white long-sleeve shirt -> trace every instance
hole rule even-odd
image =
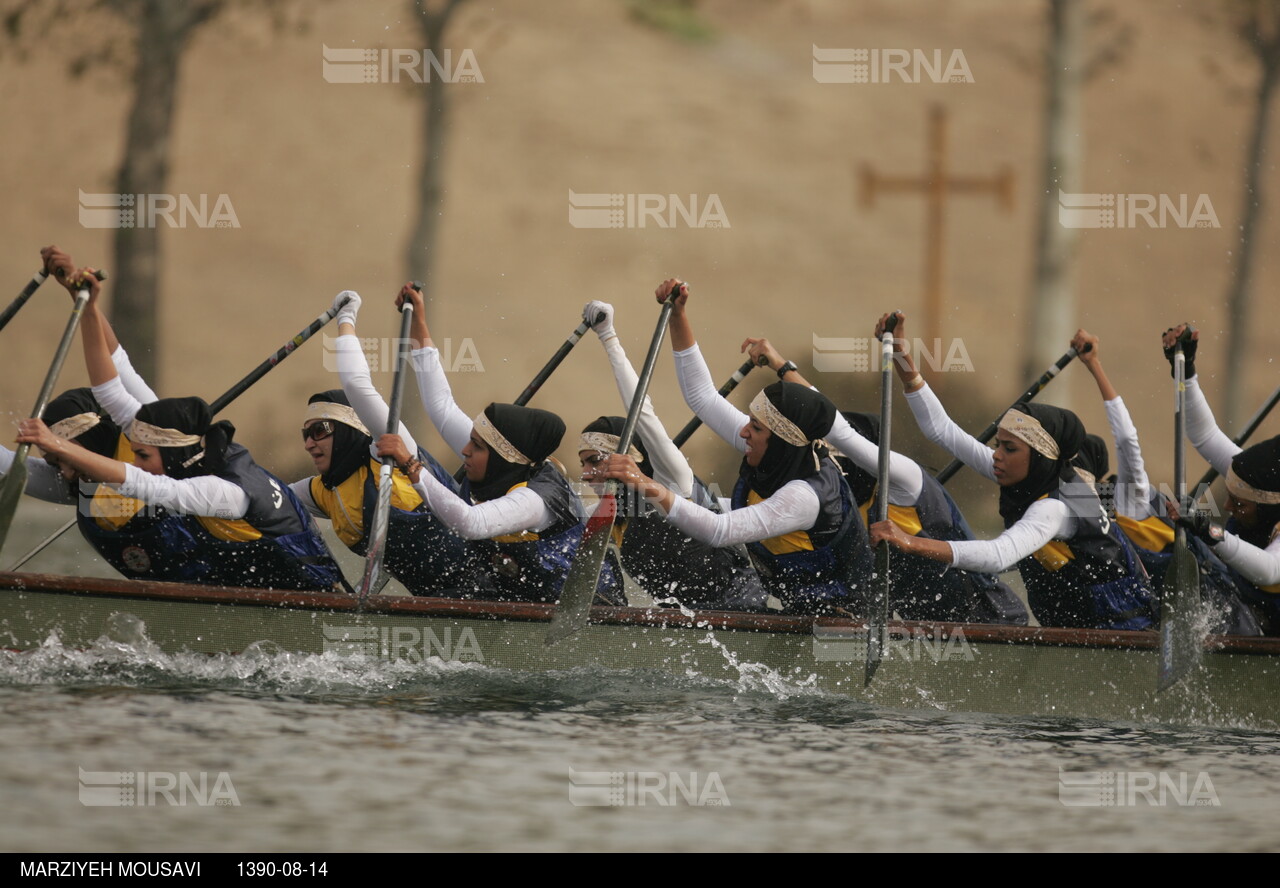
[[[801,530],[810,530],[817,522],[822,506],[814,488],[802,479],[787,483],[761,503],[719,514],[677,498],[667,518],[688,536],[715,547],[762,540]],[[734,408],[717,390],[699,348],[696,343],[688,349],[674,352],[678,382],[687,405],[713,431],[740,451],[745,452],[746,442],[738,433],[749,420],[748,415]]]
[[[250,500],[245,490],[228,480],[210,474],[186,479],[176,479],[163,475],[152,475],[132,465],[125,465],[126,479],[122,484],[113,485],[123,495],[166,508],[175,513],[240,520],[249,512]],[[126,390],[119,375],[92,389],[95,396],[117,425],[126,430],[143,404]]]
[[[58,470],[51,466],[42,458],[29,456],[27,460],[28,479],[24,492],[28,495],[41,500],[63,505],[75,505],[78,499],[72,486],[65,481]],[[119,345],[110,357],[126,390],[142,403],[150,403],[158,398],[133,367],[124,347]],[[0,476],[9,474],[17,452],[0,445]]]
[[[861,468],[874,476],[878,476],[879,462],[879,448],[856,431],[838,411],[832,427],[826,437],[827,441]],[[923,472],[917,463],[904,455],[891,451],[889,469],[889,503],[899,506],[915,506],[923,491]]]
[[[555,516],[537,493],[527,487],[518,488],[492,500],[477,504],[468,503],[432,476],[430,472],[423,471],[415,488],[427,503],[428,507],[446,526],[466,540],[486,539],[524,531],[540,532],[554,524]],[[426,347],[412,352],[410,357],[424,407],[433,424],[447,444],[459,454],[470,440],[474,423],[455,402],[436,347]]]
[[[1150,501],[1151,489],[1140,447],[1137,430],[1121,397],[1103,402],[1116,450],[1116,469],[1117,479],[1115,495],[1115,513],[1140,521],[1150,518],[1153,514]]]
[[[1243,450],[1221,431],[1199,384],[1198,376],[1186,381],[1186,425],[1188,438],[1197,451],[1221,475],[1226,476],[1230,468],[1232,459]],[[1231,533],[1226,533],[1222,542],[1214,547],[1214,553],[1247,580],[1259,586],[1272,586],[1280,583],[1280,534],[1275,535],[1265,548],[1259,548]]]
[[[373,384],[369,367],[358,337],[352,333],[338,336],[335,342],[339,378],[344,392],[361,421],[369,430],[374,440],[369,449],[371,458],[378,459],[376,440],[386,430],[390,412],[389,407]],[[290,487],[311,514],[316,517],[328,517],[315,503],[311,493],[311,485],[314,475],[292,483]],[[410,454],[416,454],[419,446],[405,424],[400,422],[398,432]]]
[[[951,566],[977,572],[998,573],[1007,570],[1051,541],[1057,539],[1066,540],[1074,536],[1074,524],[1069,506],[1059,499],[1047,498],[1034,502],[1019,520],[993,541],[949,541],[953,554]],[[991,450],[987,445],[965,432],[951,419],[927,383],[919,390],[905,394],[908,404],[922,432],[928,440],[942,447],[971,468],[990,480],[995,480]]]
[[[646,394],[636,428],[636,434],[644,445],[653,465],[640,467],[656,481],[676,493],[679,497],[690,498],[693,494],[694,474],[686,458],[672,441],[653,408],[650,398]],[[638,375],[628,359],[618,338],[615,334],[603,342],[623,404],[629,408],[639,382]]]

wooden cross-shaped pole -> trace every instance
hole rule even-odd
[[[947,194],[995,194],[1006,212],[1013,210],[1013,176],[1011,168],[1006,164],[994,177],[951,176],[947,163],[947,113],[941,106],[935,105],[930,108],[929,160],[927,169],[923,176],[889,176],[877,174],[865,162],[859,169],[862,205],[872,208],[879,193],[924,192],[927,197],[927,213],[924,320],[920,328],[927,347],[933,347],[939,340],[939,325],[943,293],[944,239],[944,220]]]

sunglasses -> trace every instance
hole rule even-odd
[[[301,432],[304,443],[309,439],[313,439],[318,442],[330,437],[335,432],[335,423],[331,420],[320,420],[310,425],[302,428]]]

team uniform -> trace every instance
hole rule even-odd
[[[1199,454],[1225,478],[1228,491],[1237,497],[1257,504],[1258,522],[1254,528],[1244,528],[1234,518],[1228,522],[1223,539],[1213,547],[1213,554],[1232,570],[1240,595],[1253,606],[1265,633],[1280,636],[1280,436],[1242,450],[1219,429],[1196,376],[1192,376],[1186,383],[1187,437]]]
[[[674,353],[678,378],[686,403],[713,432],[745,454],[747,444],[738,433],[753,417],[772,432],[759,465],[751,468],[744,459],[741,474],[733,492],[731,512],[719,514],[677,497],[666,519],[689,536],[717,548],[746,544],[766,590],[782,602],[786,611],[794,613],[824,613],[840,608],[861,608],[872,561],[866,533],[846,482],[819,439],[831,426],[836,409],[824,395],[803,386],[780,382],[766,388],[752,403],[752,417],[737,410],[717,392],[698,345]]]
[[[466,541],[470,565],[491,575],[494,589],[478,591],[477,595],[515,601],[556,602],[584,530],[585,516],[580,499],[549,459],[566,430],[562,421],[546,410],[492,403],[472,420],[455,403],[436,348],[428,347],[413,351],[411,357],[424,407],[445,442],[460,455],[474,430],[489,447],[487,473],[477,484],[465,479],[457,492],[424,471],[415,486],[432,511],[448,527]],[[616,584],[601,582],[597,603],[622,604],[622,592]]]
[[[891,561],[891,606],[904,619],[915,620],[1026,625],[1029,618],[1024,603],[991,573],[977,573],[947,566],[912,553],[897,552]],[[889,461],[888,518],[909,535],[947,541],[973,540],[973,533],[954,501],[938,481],[924,472],[916,462],[893,451]],[[836,459],[848,479],[864,522],[868,522],[880,494],[877,483],[879,419],[868,414],[839,414],[825,440],[839,452]]]
[[[1001,512],[1007,530],[993,541],[951,541],[952,566],[980,572],[998,573],[1016,564],[1025,583],[1030,608],[1042,625],[1082,628],[1147,629],[1153,625],[1154,598],[1143,571],[1126,538],[1113,526],[1092,485],[1069,463],[1084,441],[1084,428],[1071,412],[1039,404],[1020,404],[1004,416],[1000,427],[1030,444],[1030,472],[1024,481],[1001,489]],[[991,449],[962,430],[950,419],[928,385],[905,396],[923,434],[989,480],[996,481]]]
[[[329,468],[325,473],[293,483],[292,489],[313,516],[329,518],[337,536],[354,553],[365,556],[375,511],[381,465],[370,429],[385,430],[390,410],[372,383],[369,368],[357,336],[340,335],[335,342],[339,377],[344,389],[313,394],[307,409],[307,420],[330,420],[333,442]],[[398,469],[393,469],[391,502],[384,559],[386,568],[412,595],[450,597],[467,596],[475,585],[484,583],[483,575],[474,574],[467,562],[465,541],[446,527],[428,508],[407,477]],[[419,447],[403,422],[398,429],[408,448],[438,482],[456,491],[457,486],[447,471],[424,449]]]

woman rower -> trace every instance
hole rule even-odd
[[[1116,475],[1113,487],[1115,522],[1128,539],[1149,575],[1153,589],[1161,589],[1172,559],[1175,535],[1173,519],[1160,492],[1152,489],[1145,467],[1137,432],[1124,401],[1107,376],[1101,360],[1099,338],[1080,328],[1072,339],[1071,346],[1095,380],[1102,398],[1116,449]],[[1202,598],[1211,608],[1210,633],[1259,636],[1262,632],[1253,612],[1241,598],[1237,583],[1231,572],[1202,540],[1192,537],[1190,549],[1199,567]],[[1084,461],[1084,467],[1100,480],[1107,470],[1106,445],[1099,439],[1094,444],[1095,454]]]
[[[376,503],[380,469],[370,429],[385,432],[390,410],[373,384],[367,360],[356,335],[356,322],[362,299],[350,290],[338,294],[333,305],[339,332],[335,345],[341,389],[315,393],[309,400],[302,428],[303,447],[312,458],[317,474],[293,483],[291,488],[312,515],[329,519],[339,539],[358,555],[365,556]],[[405,474],[394,468],[385,560],[387,568],[414,596],[466,597],[475,584],[465,564],[465,542],[431,514]],[[448,472],[424,449],[417,444],[403,422],[398,430],[413,458],[444,485],[457,488]]]
[[[910,555],[895,560],[891,573],[891,605],[902,619],[1027,625],[1029,613],[1020,599],[992,573],[952,569],[925,558]],[[958,507],[942,485],[904,454],[891,452],[889,468],[889,518],[908,534],[936,540],[973,540],[973,534]],[[878,415],[839,412],[825,437],[849,483],[864,521],[868,518],[877,495],[880,421]],[[788,381],[809,386],[792,361],[786,361],[767,339],[748,338],[743,346],[755,362],[763,361]]]
[[[730,512],[722,515],[691,502],[642,473],[630,455],[614,453],[583,474],[589,481],[617,480],[643,495],[682,532],[715,548],[747,543],[767,592],[777,597],[789,613],[825,613],[862,606],[860,587],[870,572],[870,551],[849,488],[820,438],[831,426],[837,410],[827,397],[805,386],[780,380],[766,387],[752,402],[750,415],[741,413],[718,394],[698,347],[686,310],[689,289],[681,282],[671,278],[659,286],[655,294],[660,303],[677,291],[670,319],[670,331],[679,382],[688,406],[715,432],[744,454]]]
[[[1280,635],[1280,435],[1243,449],[1219,429],[1194,369],[1199,332],[1194,330],[1184,350],[1186,358],[1186,389],[1187,437],[1200,455],[1226,480],[1227,498],[1225,509],[1230,517],[1225,529],[1213,523],[1208,514],[1199,513],[1179,519],[1213,549],[1213,554],[1232,569],[1242,596],[1254,607],[1266,635]],[[1167,330],[1162,337],[1165,353],[1172,366],[1176,342],[1188,328],[1185,324]]]
[[[127,465],[56,436],[40,418],[22,421],[18,441],[35,445],[86,479],[112,485],[121,494],[187,518],[178,524],[183,532],[157,539],[156,557],[182,559],[190,566],[190,582],[286,589],[330,589],[341,576],[309,518],[286,485],[255,464],[246,448],[232,442],[235,429],[229,422],[213,422],[208,404],[198,398],[162,399],[143,404],[126,390],[111,360],[98,300],[100,287],[87,268],[80,274],[90,285],[90,298],[81,323],[86,363],[94,386],[93,394],[131,442],[135,464]]]
[[[410,337],[416,349],[410,354],[424,407],[443,440],[464,458],[465,479],[457,491],[412,463],[408,447],[399,436],[381,436],[376,444],[379,456],[392,455],[432,511],[448,527],[468,542],[469,560],[475,570],[491,574],[497,599],[515,601],[556,602],[585,527],[581,501],[551,458],[566,432],[564,422],[555,413],[530,407],[491,403],[472,420],[456,404],[425,319],[423,295],[407,283],[396,297],[397,309],[408,299],[414,308]],[[620,588],[609,583],[600,588],[599,597],[603,603],[624,604]]]
[[[1001,418],[994,454],[984,443],[964,432],[950,419],[898,338],[895,342],[896,364],[911,409],[924,435],[983,476],[1001,485],[1000,512],[1007,530],[993,541],[935,540],[909,535],[891,520],[872,525],[872,541],[888,540],[896,548],[955,567],[981,572],[998,573],[1017,565],[1024,581],[1031,610],[1042,625],[1080,628],[1147,629],[1152,625],[1153,596],[1131,547],[1114,529],[1093,488],[1083,480],[1072,463],[1085,437],[1084,427],[1073,412],[1052,406],[1020,402]],[[905,322],[900,318],[895,335],[905,338]],[[876,327],[877,338],[882,334],[886,317]]]
[[[625,520],[616,523],[609,556],[620,574],[659,599],[671,597],[690,609],[763,610],[768,598],[746,552],[740,547],[713,547],[693,539],[662,519],[642,497],[627,497]],[[721,506],[705,483],[695,476],[686,458],[671,440],[646,395],[629,455],[653,474],[654,479],[683,498],[719,513]],[[614,329],[614,306],[594,300],[584,307],[583,316],[597,335],[608,358],[623,403],[629,407],[639,380]],[[602,416],[584,428],[579,443],[579,458],[584,472],[617,451],[625,421],[621,416]]]

